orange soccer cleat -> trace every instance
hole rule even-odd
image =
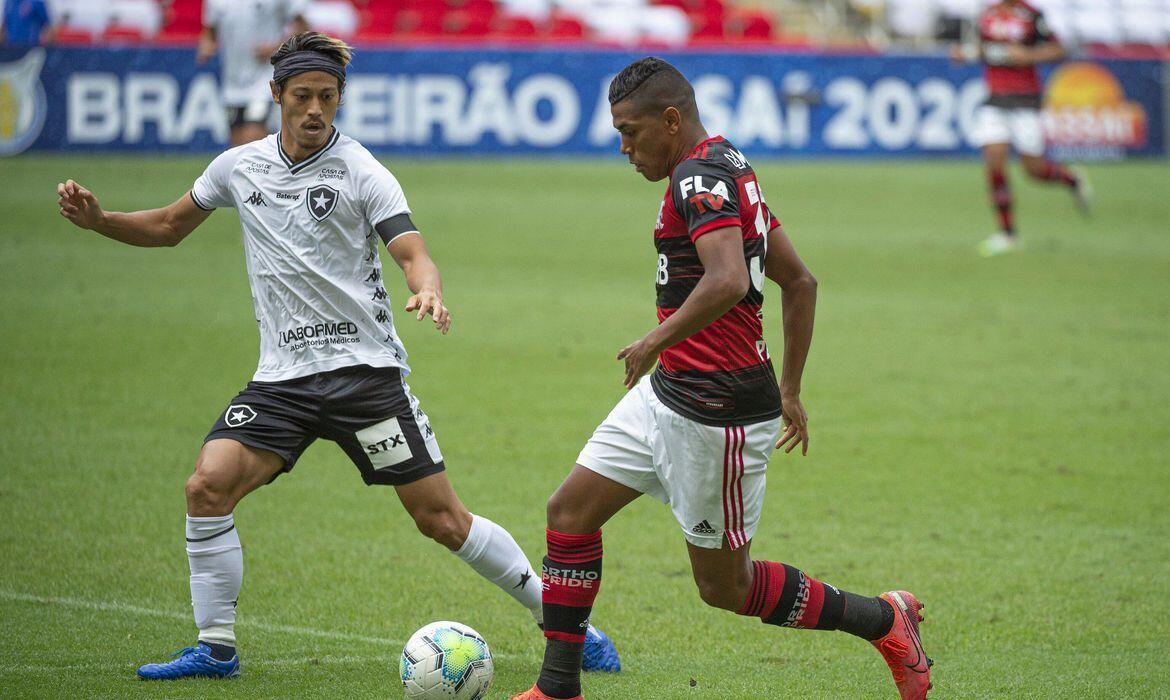
[[[931,687],[930,673],[933,662],[925,653],[919,637],[919,623],[924,619],[920,612],[924,605],[918,601],[914,595],[906,591],[890,591],[879,596],[893,606],[895,614],[893,626],[885,636],[871,642],[882,655],[890,669],[902,700],[924,700]]]
[[[561,700],[547,695],[543,692],[535,685],[529,690],[510,696],[510,700]],[[583,700],[583,695],[577,695],[572,698],[564,699],[567,700]]]

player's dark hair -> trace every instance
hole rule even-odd
[[[269,61],[275,67],[285,58],[292,54],[300,52],[315,52],[338,64],[342,70],[349,64],[352,58],[352,48],[343,41],[319,32],[305,31],[294,35],[285,40],[280,46],[270,57]],[[277,81],[278,90],[282,92],[287,79]],[[339,78],[339,87],[344,88],[344,80]]]
[[[613,105],[628,99],[634,100],[640,109],[661,111],[673,106],[686,116],[698,115],[693,87],[681,72],[667,62],[657,57],[647,57],[630,63],[611,81],[608,94],[609,103]]]

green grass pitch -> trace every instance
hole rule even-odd
[[[776,455],[754,555],[792,563],[837,586],[865,593],[906,586],[928,603],[923,638],[933,658],[938,698],[1166,697],[1170,690],[1170,514],[1170,170],[1164,162],[1093,166],[1099,204],[1092,219],[1081,219],[1066,193],[1014,178],[1026,253],[992,260],[977,258],[973,245],[993,228],[976,161],[904,163],[761,163],[762,187],[820,283],[817,331],[803,389],[813,436],[809,457]],[[209,159],[76,156],[8,159],[0,170],[0,363],[0,697],[397,697],[396,658],[410,632],[437,618],[463,621],[486,635],[497,657],[494,699],[528,686],[537,672],[543,643],[525,612],[415,530],[389,489],[366,488],[338,448],[316,444],[291,473],[246,499],[237,510],[246,571],[238,628],[245,675],[237,682],[140,683],[133,668],[193,642],[183,545],[183,485],[207,428],[255,368],[257,342],[236,215],[222,210],[177,249],[139,250],[72,229],[55,211],[54,183],[71,175],[94,190],[108,209],[157,207],[184,193]],[[652,228],[662,188],[615,162],[392,161],[441,270],[456,324],[447,338],[397,312],[397,323],[412,354],[412,386],[433,420],[454,482],[468,506],[508,527],[535,562],[543,552],[543,506],[589,434],[623,393],[616,351],[654,324]],[[781,630],[703,607],[691,581],[682,539],[666,507],[643,498],[606,527],[605,582],[594,619],[617,640],[627,670],[617,676],[587,677],[586,692],[596,698],[892,698],[895,694],[884,664],[869,646],[844,634]],[[769,287],[766,327],[774,349],[780,347],[779,292]],[[397,310],[405,300],[401,277],[390,273],[388,287]]]

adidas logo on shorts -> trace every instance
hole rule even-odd
[[[713,535],[718,533],[710,524],[708,520],[705,520],[695,526],[690,530],[696,534],[704,534]]]

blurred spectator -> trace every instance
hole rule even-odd
[[[28,46],[51,42],[53,38],[54,29],[45,0],[4,0],[3,22],[0,26],[0,43],[21,46]]]
[[[197,63],[204,63],[220,51],[221,87],[230,127],[230,139],[233,146],[264,138],[269,132],[269,123],[274,104],[269,82],[273,74],[269,57],[290,34],[309,30],[305,16],[308,0],[205,0],[203,10],[203,29],[198,43]]]

